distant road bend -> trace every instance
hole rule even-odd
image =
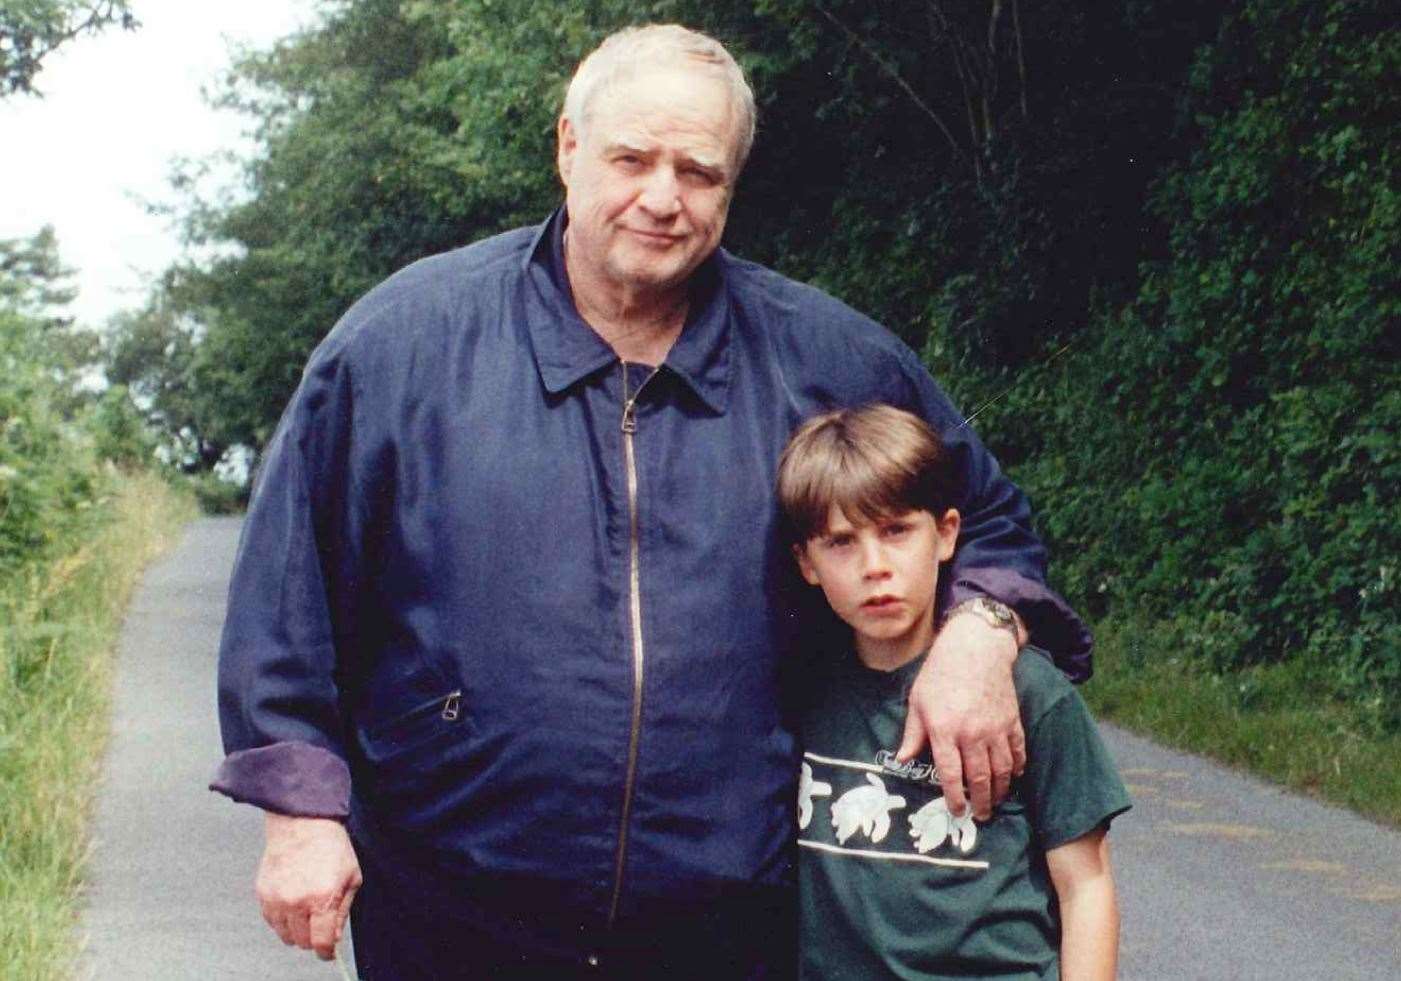
[[[285,948],[263,924],[252,896],[252,878],[261,843],[259,812],[212,795],[204,787],[221,757],[214,703],[215,656],[239,519],[213,518],[194,522],[176,551],[148,571],[129,612],[122,636],[111,745],[97,809],[89,901],[82,925],[88,939],[85,972],[104,981],[180,981],[224,979],[339,979],[340,971],[307,953]],[[1115,824],[1111,837],[1123,912],[1121,976],[1126,979],[1244,979],[1357,981],[1401,978],[1401,834],[1106,726],[1104,731],[1134,795],[1135,809]]]

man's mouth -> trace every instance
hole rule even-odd
[[[649,231],[638,229],[628,229],[635,235],[649,242],[657,244],[669,244],[681,241],[683,236],[675,234]]]

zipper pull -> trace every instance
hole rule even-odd
[[[460,692],[453,692],[446,697],[441,715],[441,718],[446,721],[456,721],[460,715]]]
[[[630,394],[629,389],[628,362],[620,359],[620,364],[622,371],[622,385],[623,409],[621,429],[624,434],[632,434],[636,432],[635,406],[636,395]]]

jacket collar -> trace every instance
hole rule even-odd
[[[540,376],[549,393],[557,395],[584,378],[617,361],[615,353],[577,313],[563,258],[563,233],[569,219],[562,205],[541,225],[524,260],[524,272],[530,287],[527,291],[527,311],[532,348]],[[694,273],[692,302],[686,324],[665,360],[664,367],[683,381],[712,412],[722,415],[727,409],[731,376],[731,308],[724,271],[730,257],[719,249]]]

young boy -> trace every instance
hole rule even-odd
[[[957,475],[937,436],[917,417],[881,404],[815,417],[796,432],[780,460],[778,492],[786,533],[804,579],[822,590],[833,611],[853,629],[853,653],[823,670],[804,712],[799,817],[802,976],[811,979],[944,978],[1108,979],[1115,975],[1119,920],[1105,834],[1110,820],[1130,807],[1129,798],[1079,696],[1046,656],[1023,648],[1014,666],[1014,680],[1027,741],[1027,769],[986,824],[949,812],[929,762],[896,763],[908,690],[936,631],[938,565],[954,555],[961,520],[952,503]]]

